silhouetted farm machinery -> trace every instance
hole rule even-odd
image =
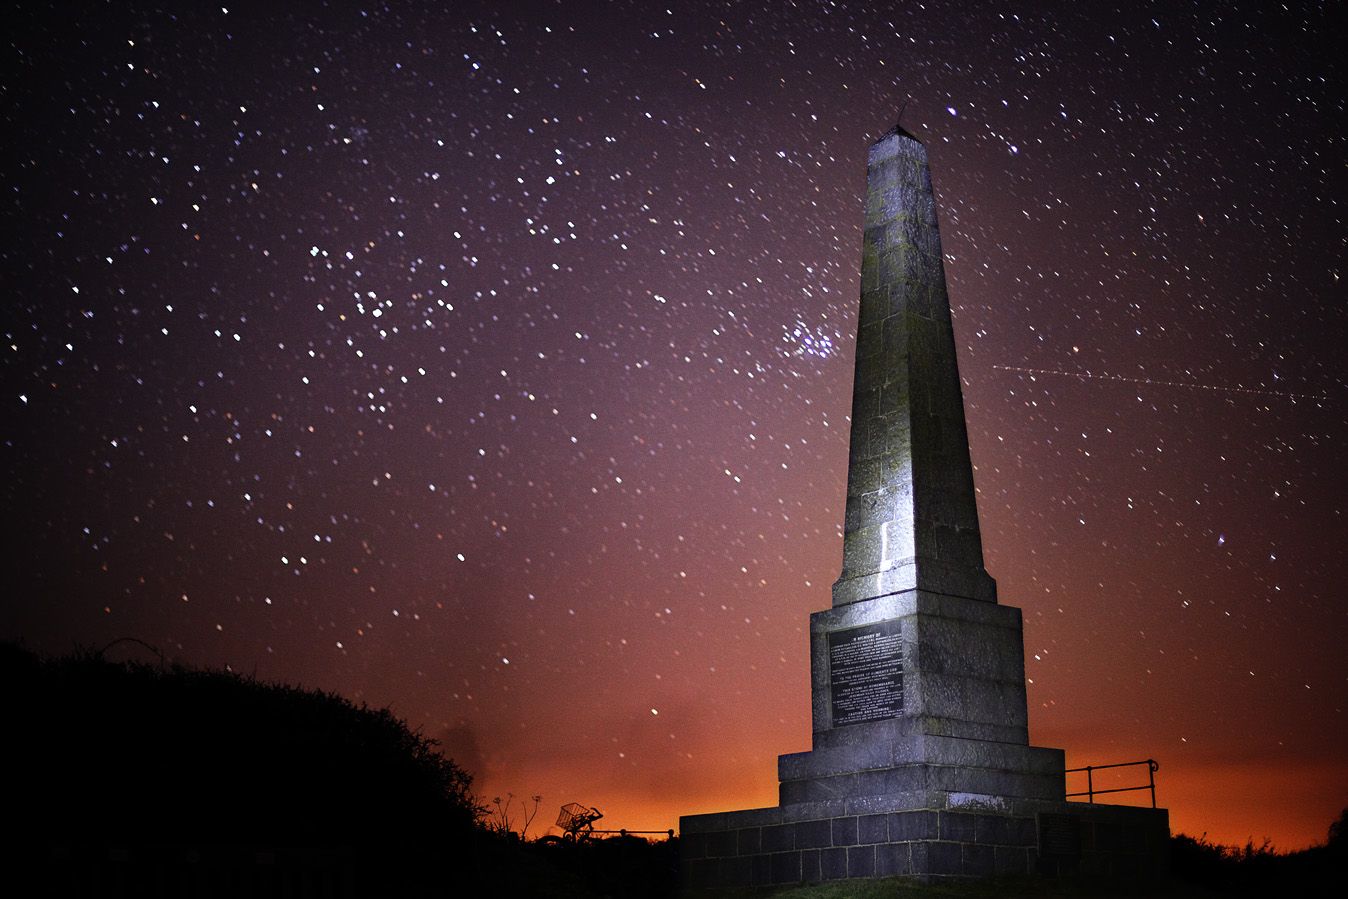
[[[571,842],[580,842],[590,839],[594,834],[629,836],[652,834],[662,835],[669,839],[673,839],[674,833],[673,829],[662,831],[648,831],[623,829],[613,830],[600,830],[593,827],[594,822],[602,818],[603,814],[596,808],[573,802],[561,807],[556,824],[563,832],[562,838],[551,838]]]

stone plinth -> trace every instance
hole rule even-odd
[[[920,591],[911,591],[843,605],[811,615],[812,722],[815,748],[870,741],[877,729],[873,723],[839,724],[833,720],[840,693],[831,682],[830,636],[890,622],[898,631],[895,656],[902,669],[902,708],[887,715],[889,728],[905,732],[1025,744],[1028,740],[1021,612],[1013,607]]]
[[[692,889],[739,887],[908,875],[924,880],[1038,873],[1053,874],[1078,873],[1113,878],[1152,879],[1164,875],[1168,858],[1168,814],[1165,810],[1059,802],[1016,801],[997,811],[976,806],[840,812],[829,817],[800,816],[802,805],[682,817],[680,854],[685,886]]]

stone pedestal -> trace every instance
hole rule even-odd
[[[1020,610],[984,600],[914,590],[840,605],[811,615],[813,749],[778,757],[779,806],[680,818],[683,874],[687,887],[729,887],[907,875],[929,880],[1043,872],[1143,878],[1163,875],[1167,862],[1169,831],[1167,810],[1066,803],[1063,750],[1028,745]]]
[[[816,749],[867,741],[876,731],[871,716],[902,732],[1025,744],[1028,740],[1021,614],[1019,608],[918,590],[840,605],[811,615],[812,724]],[[865,660],[842,657],[848,636],[862,637],[874,630],[884,630],[887,641],[880,649],[898,668],[901,698],[897,703],[867,702],[877,692],[848,682],[849,668],[867,665]]]
[[[972,804],[1000,808],[1008,799],[1061,800],[1065,791],[1063,751],[1028,746],[1021,618],[1018,608],[917,590],[844,605],[811,615],[811,643],[813,750],[779,757],[780,800],[784,806],[862,798],[892,806],[894,797],[908,801],[908,808],[949,808]]]
[[[869,810],[848,813],[843,804],[837,814],[817,818],[798,805],[681,818],[681,861],[685,886],[695,890],[908,875],[926,881],[1018,874],[1080,874],[1111,878],[1152,879],[1164,876],[1168,863],[1169,826],[1167,810],[1021,800],[1006,802],[998,810],[976,806],[882,809],[884,803],[873,803]]]
[[[1039,866],[1039,814],[1061,813],[1066,806],[1063,751],[1028,745],[1020,610],[985,600],[912,590],[840,605],[811,615],[813,750],[778,757],[779,805],[775,808],[682,817],[684,873],[690,886],[727,886],[899,875],[939,878],[1034,872]]]

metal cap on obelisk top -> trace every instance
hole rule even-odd
[[[984,567],[961,387],[927,153],[921,142],[898,123],[869,147],[861,284],[842,571],[832,590],[834,606],[915,590],[996,602],[995,583]]]
[[[907,98],[901,106],[894,125],[891,129],[875,141],[874,144],[879,144],[888,137],[892,135],[896,135],[914,140],[921,144],[921,140],[902,127],[902,119],[912,98]]]

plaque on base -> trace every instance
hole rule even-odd
[[[897,717],[903,713],[903,665],[900,621],[891,620],[828,633],[828,640],[832,725],[836,727]]]

